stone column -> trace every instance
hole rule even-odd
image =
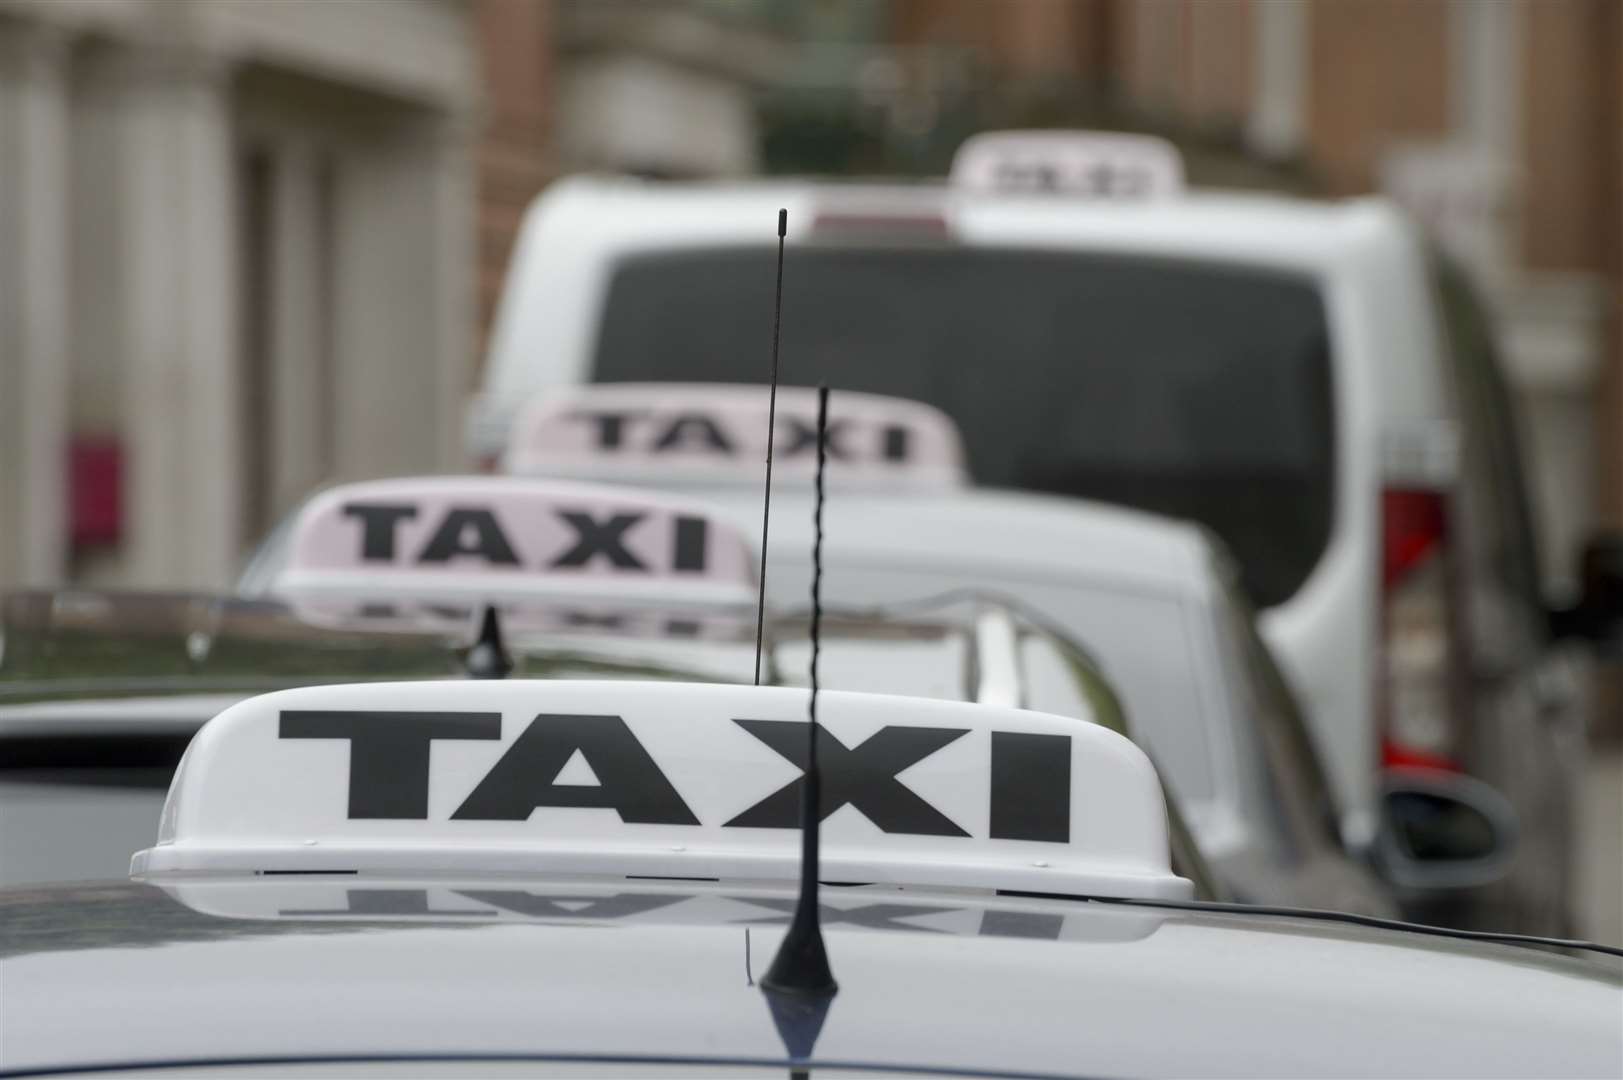
[[[461,472],[469,467],[469,451],[464,436],[466,409],[476,367],[476,269],[478,262],[475,153],[478,133],[472,115],[451,115],[438,124],[433,145],[432,202],[436,231],[437,305],[436,336],[437,372],[434,386],[438,405],[436,420],[436,466],[441,469]]]
[[[64,576],[66,548],[67,356],[67,39],[55,28],[0,23],[0,587],[55,584]]]
[[[265,430],[270,440],[271,507],[281,515],[331,475],[334,401],[331,254],[329,190],[324,192],[321,153],[307,140],[288,137],[275,142],[271,159],[269,296],[267,360],[270,366],[271,416]]]
[[[406,117],[391,124],[377,123],[367,139],[354,139],[346,145],[338,190],[335,286],[335,354],[341,359],[335,373],[335,463],[339,476],[353,478],[448,469],[460,463],[461,411],[470,368],[473,234],[470,134],[445,117]]]
[[[1252,100],[1246,135],[1252,147],[1269,158],[1287,158],[1303,150],[1307,110],[1310,6],[1293,0],[1257,0],[1253,5]]]
[[[240,480],[238,286],[235,245],[234,158],[228,72],[221,64],[186,50],[151,46],[132,52],[122,72],[119,197],[120,338],[126,377],[124,381],[125,509],[129,584],[146,586],[218,588],[231,581],[240,554],[239,497]]]

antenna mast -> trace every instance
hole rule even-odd
[[[820,928],[818,880],[821,810],[817,712],[820,641],[824,482],[829,388],[823,384],[818,391],[817,438],[817,465],[815,477],[813,571],[811,587],[811,650],[807,765],[803,776],[801,816],[802,848],[798,902],[787,931],[774,960],[760,983],[765,990],[808,998],[831,999],[837,991]]]
[[[787,208],[779,208],[777,231],[778,237],[772,356],[769,390],[769,425],[767,445],[760,570],[754,674],[754,685],[760,685],[764,629],[764,602],[766,587],[767,546],[770,512],[773,448],[775,436],[775,402],[779,373],[779,350],[781,321],[784,248],[787,218]]]

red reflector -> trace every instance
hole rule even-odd
[[[1388,587],[1401,580],[1432,553],[1442,542],[1446,534],[1446,519],[1444,497],[1440,492],[1400,489],[1385,489],[1382,494],[1383,520],[1383,582]]]
[[[1403,769],[1407,768],[1430,769],[1457,773],[1463,771],[1461,766],[1451,758],[1444,755],[1401,745],[1390,738],[1385,738],[1382,742],[1382,764],[1385,769]]]
[[[121,536],[122,522],[122,450],[117,439],[79,436],[72,439],[69,448],[69,506],[71,543],[76,547],[117,544]]]
[[[479,473],[492,474],[498,473],[501,459],[499,454],[485,454],[479,456],[476,462],[476,468]]]

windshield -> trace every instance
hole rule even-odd
[[[1247,590],[1264,607],[1287,600],[1307,577],[1327,544],[1333,503],[1333,426],[1326,317],[1316,286],[1303,277],[1226,265],[1111,255],[958,247],[840,248],[813,245],[796,250],[786,272],[781,372],[784,384],[829,385],[920,400],[944,409],[962,429],[973,475],[980,484],[1089,496],[1203,522],[1221,535],[1241,559]],[[771,339],[773,252],[766,248],[722,248],[648,254],[625,259],[611,277],[598,338],[594,379],[605,382],[653,380],[760,382]]]

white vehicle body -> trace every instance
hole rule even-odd
[[[1200,849],[1244,896],[1246,882],[1265,892],[1292,878],[1303,903],[1346,910],[1368,908],[1371,885],[1337,857],[1333,805],[1318,791],[1274,791],[1282,778],[1309,786],[1318,775],[1311,749],[1291,745],[1301,718],[1269,687],[1270,659],[1250,641],[1247,612],[1238,607],[1229,572],[1206,534],[1196,526],[1078,500],[1008,492],[968,491],[901,498],[850,494],[830,498],[824,510],[823,602],[836,609],[890,608],[963,590],[1007,600],[1040,616],[1091,654],[1120,696],[1134,730],[1179,798]],[[805,609],[810,584],[811,501],[803,492],[779,492],[774,496],[766,574],[769,601],[781,610]],[[759,513],[758,500],[743,492],[708,492],[706,500],[733,510],[740,528]],[[1293,849],[1314,871],[1295,863],[1282,852]]]
[[[976,592],[1048,621],[1056,637],[1091,652],[1124,702],[1134,736],[1153,754],[1185,811],[1197,845],[1238,899],[1377,914],[1389,910],[1393,900],[1339,838],[1334,801],[1296,703],[1260,642],[1216,548],[1198,527],[1114,507],[1049,496],[927,486],[904,494],[836,488],[828,504],[826,607],[877,618],[887,605]],[[703,498],[648,497],[631,487],[593,487],[530,476],[436,481],[429,490],[461,486],[457,504],[466,516],[501,492],[528,492],[556,510],[575,505],[552,494],[591,491],[596,505],[679,504],[710,520],[713,536],[745,537],[759,525],[760,497],[754,486],[703,487]],[[811,510],[803,491],[788,490],[775,502],[767,601],[778,612],[803,608],[808,597]],[[355,517],[333,523],[335,508],[374,513],[387,504],[425,533],[444,515],[407,497],[418,480],[334,488],[294,513],[294,518],[342,525],[332,546],[352,551],[368,532]],[[1066,684],[1066,658],[1034,650],[1035,637],[1010,646],[1017,657],[1000,700],[1007,704],[1071,712],[1046,703],[1045,689]],[[278,532],[254,563],[294,582],[300,559],[283,551],[310,528]],[[485,575],[482,597],[497,604],[507,580],[533,578],[540,589],[558,573],[517,573],[510,565]],[[897,690],[903,686],[900,654],[870,683],[850,683],[838,668],[832,687]],[[404,572],[389,562],[375,561],[352,585],[396,590]],[[472,556],[434,571],[414,567],[412,576],[474,573]],[[519,534],[513,518],[492,502],[491,529]],[[934,651],[923,662],[953,680],[958,666]],[[401,540],[394,555],[409,562],[421,539]],[[656,475],[633,461],[633,474],[648,484]],[[603,481],[605,461],[587,459]],[[710,415],[684,405],[696,422]],[[282,595],[274,580],[265,583],[269,595]],[[973,681],[999,683],[987,670]],[[626,570],[618,576],[642,580],[641,572]]]
[[[1125,737],[1062,717],[990,705],[768,687],[518,680],[300,688],[232,705],[200,731],[173,780],[156,844],[134,856],[130,880],[0,892],[1,1069],[6,1075],[140,1073],[234,1075],[726,1075],[819,1074],[1092,1077],[1163,1075],[1323,1076],[1613,1076],[1623,1062],[1617,1023],[1623,992],[1612,957],[1555,955],[1508,941],[1461,941],[1456,934],[1183,900],[1192,885],[1173,871],[1160,785],[1152,764]],[[780,988],[782,929],[796,910],[810,914],[838,986]],[[821,887],[802,861],[798,806],[810,734],[819,737],[824,818],[820,868],[853,883]]]
[[[0,925],[8,928],[0,975],[9,993],[0,1017],[0,1070],[68,1075],[121,1075],[299,1077],[784,1077],[787,1056],[756,984],[778,944],[791,891],[783,886],[536,878],[524,875],[477,879],[428,872],[413,879],[243,878],[188,888],[114,882],[59,889],[0,890]],[[1265,914],[1149,908],[945,890],[907,893],[860,887],[825,891],[825,939],[840,987],[810,1062],[811,1074],[881,1076],[1615,1077],[1623,1067],[1616,961]]]
[[[1331,776],[1349,842],[1366,842],[1376,831],[1384,740],[1411,715],[1474,772],[1508,788],[1531,831],[1561,835],[1563,813],[1547,793],[1555,789],[1547,730],[1570,730],[1576,716],[1570,672],[1550,652],[1537,595],[1503,597],[1488,555],[1466,538],[1454,604],[1470,604],[1463,616],[1422,610],[1420,637],[1388,637],[1383,575],[1383,497],[1391,489],[1441,489],[1457,535],[1493,509],[1460,478],[1483,449],[1462,435],[1461,407],[1446,362],[1453,326],[1444,327],[1432,269],[1415,231],[1380,199],[1324,203],[1270,196],[1189,194],[1134,203],[971,191],[936,185],[888,186],[798,182],[682,186],[613,179],[573,179],[555,184],[532,205],[519,238],[470,425],[470,450],[489,463],[499,457],[515,411],[540,392],[598,380],[744,380],[754,370],[764,382],[770,358],[770,261],[777,210],[789,211],[783,355],[788,383],[813,384],[838,351],[799,352],[794,313],[809,304],[805,267],[828,250],[903,249],[1166,261],[1239,274],[1277,275],[1310,289],[1321,307],[1328,362],[1329,427],[1326,535],[1301,577],[1279,596],[1259,597],[1262,629],[1305,703]],[[668,336],[649,330],[645,362],[636,370],[599,371],[605,343],[644,312],[609,309],[618,273],[642,260],[748,249],[760,254],[760,295],[737,296],[728,319],[760,327],[759,341],[715,371],[694,372],[690,353],[667,351]],[[1433,683],[1472,687],[1467,705],[1388,703],[1410,657],[1428,663],[1431,633],[1445,635],[1440,655],[1475,670],[1437,674]],[[1559,907],[1565,872],[1558,852],[1523,883],[1546,916]],[[985,355],[982,390],[991,399],[1001,384],[1001,357]],[[848,388],[929,399],[927,392],[858,379]],[[972,471],[978,447],[961,414],[954,416],[969,439]],[[1034,411],[1051,404],[1040,391],[1024,405]],[[826,379],[840,390],[850,374]],[[1485,730],[1438,732],[1445,725]],[[1243,569],[1257,563],[1238,550]]]

